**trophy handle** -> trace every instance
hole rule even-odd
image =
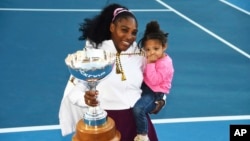
[[[89,79],[87,80],[88,86],[90,91],[95,91],[96,89],[96,87],[98,83],[98,79]]]
[[[100,108],[99,104],[96,106],[88,106],[88,110],[87,111],[84,115],[84,116],[83,120],[84,118],[85,123],[91,126],[97,126],[102,125],[106,122],[107,116],[107,112]],[[96,89],[96,87],[99,81],[97,80],[99,79],[88,79],[87,82],[88,86],[90,91],[95,91]],[[98,96],[97,99],[98,101]]]
[[[90,91],[95,91],[96,89],[96,87],[98,83],[98,79],[88,79],[87,82],[88,86]],[[88,112],[86,112],[90,115],[93,114],[91,115],[101,114],[99,113],[103,111],[100,111],[100,108],[98,103],[98,106],[92,107],[94,106],[88,106]],[[98,97],[97,98],[98,100]]]

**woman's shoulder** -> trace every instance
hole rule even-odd
[[[107,51],[116,52],[116,49],[115,48],[112,40],[105,40],[100,43],[97,45],[95,44],[97,43],[90,41],[92,40],[86,40],[85,45],[86,48],[93,48],[102,49]]]
[[[139,53],[141,51],[138,46],[136,41],[132,43],[131,46],[124,52],[131,53]]]

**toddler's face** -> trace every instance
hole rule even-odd
[[[163,43],[158,40],[152,39],[149,40],[148,39],[145,43],[144,50],[145,50],[147,59],[149,63],[152,63],[161,58],[165,55],[166,45],[165,46],[161,44]]]

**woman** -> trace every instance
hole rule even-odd
[[[76,123],[83,117],[83,107],[90,106],[95,106],[99,104],[115,122],[117,128],[121,134],[121,141],[132,141],[136,135],[136,128],[135,121],[133,117],[132,109],[136,101],[140,98],[141,92],[141,86],[143,79],[143,65],[144,57],[137,55],[140,51],[135,43],[136,39],[138,23],[134,15],[126,8],[118,4],[111,4],[104,8],[101,13],[92,19],[85,19],[84,23],[81,26],[80,30],[84,34],[79,38],[82,40],[86,40],[86,47],[91,47],[103,49],[117,54],[116,63],[111,73],[97,85],[97,91],[89,91],[81,80],[78,80],[71,77],[66,87],[63,99],[61,104],[59,116],[63,136],[74,131]],[[157,136],[151,120],[149,120],[149,131],[148,135],[151,141],[158,141]],[[153,112],[157,113],[164,104],[161,103]],[[97,94],[99,102],[96,100]],[[98,90],[101,93],[98,95]]]

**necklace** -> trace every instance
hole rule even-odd
[[[131,55],[134,55],[145,56],[145,54],[142,50],[141,52],[131,53],[122,53],[119,55],[129,55],[127,56]]]
[[[122,76],[121,75],[121,80],[124,81],[126,80],[126,77],[123,69],[121,63],[120,56],[123,55],[129,55],[127,56],[134,55],[145,56],[145,53],[142,51],[135,53],[117,53],[116,56],[116,72],[117,74],[121,74]]]

